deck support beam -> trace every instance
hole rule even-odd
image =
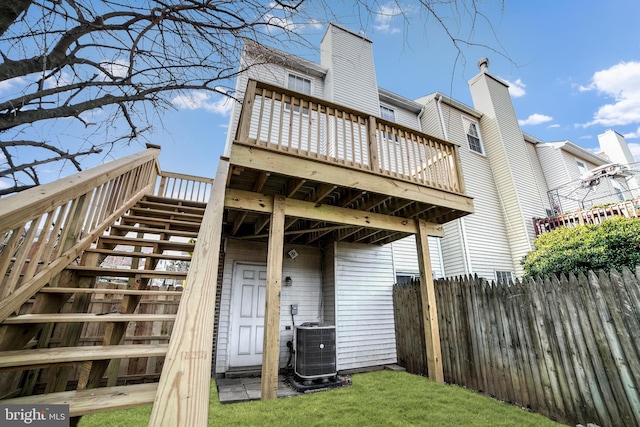
[[[437,309],[434,284],[433,280],[429,249],[428,236],[429,235],[427,222],[419,218],[416,222],[417,227],[416,240],[418,255],[418,259],[420,274],[420,296],[422,304],[422,312],[424,327],[428,376],[432,380],[439,383],[444,383],[441,350],[439,333]]]
[[[282,278],[282,271],[284,240],[285,216],[285,196],[275,194],[273,202],[273,211],[271,215],[267,262],[266,301],[266,306],[264,324],[264,333],[262,367],[261,386],[261,399],[264,400],[277,398],[278,378],[279,346],[280,302]]]

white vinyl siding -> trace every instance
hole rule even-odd
[[[533,229],[532,218],[545,214],[544,204],[537,190],[533,168],[528,159],[526,144],[519,126],[511,98],[506,85],[486,73],[481,73],[469,82],[475,109],[484,113],[480,125],[486,155],[490,160],[491,167],[504,213],[504,222],[507,233],[513,264],[517,277],[523,273],[521,259],[532,249],[531,242],[535,235]],[[476,213],[481,210],[476,206]]]
[[[566,143],[555,143],[539,144],[536,148],[548,185],[554,195],[557,195],[555,209],[560,208],[562,212],[568,212],[610,202],[615,202],[619,200],[619,195],[610,179],[602,179],[599,185],[589,188],[581,188],[580,178],[585,172],[600,166],[584,158],[576,158],[575,154],[566,151],[565,147]]]
[[[339,370],[351,369],[363,367],[396,363],[396,349],[392,289],[395,279],[393,270],[391,249],[390,245],[380,246],[373,246],[354,244],[338,243],[336,257],[336,295],[337,361]]]
[[[284,88],[288,88],[288,79],[290,74],[297,74],[301,76],[307,75],[303,71],[298,72],[277,64],[270,64],[264,63],[262,58],[254,59],[249,52],[244,51],[241,59],[240,68],[246,70],[238,75],[236,83],[236,97],[242,101],[247,85],[249,79],[252,79],[272,84]],[[225,155],[229,155],[230,148],[234,138],[240,115],[242,102],[238,102],[234,104],[230,119],[225,150]],[[316,75],[312,80],[312,92],[313,96],[322,98],[324,93],[324,80]]]
[[[380,111],[378,89],[371,41],[357,34],[334,25],[330,25],[321,43],[321,65],[331,70],[326,81],[326,95],[328,100],[365,112],[374,116],[378,116]]]
[[[292,319],[290,312],[290,304],[298,304],[298,314],[294,317],[296,325],[306,322],[317,322],[321,320],[321,253],[318,248],[303,246],[294,246],[299,256],[293,260],[286,255],[283,260],[283,278],[289,276],[293,282],[292,286],[282,286],[281,295],[280,330],[280,366],[284,367],[288,359],[289,351],[286,342],[293,339]],[[229,366],[229,341],[231,298],[231,290],[234,266],[236,262],[251,263],[266,263],[267,251],[267,245],[262,243],[231,240],[227,241],[224,267],[219,326],[215,373],[224,373]],[[285,253],[294,248],[293,246],[285,246]],[[287,330],[287,326],[292,328]]]
[[[461,149],[459,153],[467,195],[473,197],[475,213],[444,225],[445,235],[440,241],[445,276],[450,277],[468,274],[476,274],[493,281],[495,269],[506,270],[514,270],[504,218],[505,213],[502,200],[495,183],[494,173],[489,159],[485,156],[479,156],[469,150]],[[446,119],[448,137],[451,142],[466,146],[466,132],[460,111],[443,102],[442,107],[443,115]]]
[[[409,275],[419,277],[419,270],[417,249],[415,235],[412,235],[396,241],[390,244],[393,252],[393,261],[396,278],[399,275]],[[440,278],[444,277],[444,272],[442,266],[440,243],[440,238],[434,237],[428,237],[432,273],[434,278]]]

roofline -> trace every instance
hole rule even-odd
[[[406,109],[415,113],[419,113],[422,109],[423,105],[417,102],[404,97],[396,93],[383,88],[378,87],[379,101],[405,108]]]
[[[358,33],[339,24],[334,22],[329,22],[329,24],[326,31],[322,38],[321,43],[322,45],[322,42],[328,33],[330,29],[332,26],[344,31],[371,43],[373,43],[374,42],[365,35],[360,33]]]
[[[296,69],[317,77],[325,77],[328,70],[320,65],[314,62],[280,50],[254,41],[250,39],[245,39],[244,42],[243,52],[253,57],[257,57],[261,54],[266,56],[269,63],[273,63]]]
[[[546,146],[563,149],[569,153],[582,158],[588,160],[597,165],[602,165],[607,164],[612,162],[607,160],[580,146],[568,140],[564,141],[549,142],[536,145],[539,147],[546,147]]]
[[[432,93],[417,99],[416,102],[422,105],[426,104],[432,100],[440,97],[444,103],[478,119],[482,118],[485,114],[481,112],[440,92],[434,92]]]

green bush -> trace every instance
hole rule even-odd
[[[528,254],[523,261],[525,277],[552,275],[557,275],[564,273],[604,269],[604,270],[619,269],[624,266],[632,268],[640,264],[640,218],[633,218],[615,217],[597,225],[585,225],[572,228],[564,227],[539,235],[532,244],[536,249]]]

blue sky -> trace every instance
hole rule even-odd
[[[490,72],[511,84],[513,101],[522,130],[546,141],[569,140],[583,147],[597,151],[597,135],[611,128],[625,136],[636,157],[640,159],[640,26],[636,23],[640,13],[640,4],[637,0],[587,1],[506,1],[504,8],[496,1],[488,16],[490,23],[478,21],[471,36],[476,42],[491,47],[463,46],[461,55],[436,23],[425,18],[415,5],[404,8],[408,22],[390,9],[366,22],[348,10],[335,10],[339,23],[355,31],[363,31],[373,42],[377,73],[378,85],[412,100],[437,90],[472,106],[467,81],[478,73],[477,60],[485,56],[490,59]],[[171,129],[170,134],[159,135],[154,139],[163,146],[161,164],[163,169],[212,176],[223,149],[229,115],[223,100],[209,99],[199,108],[191,110],[182,109],[165,120],[165,126]],[[317,46],[327,27],[323,25],[304,28],[307,38]],[[296,53],[310,60],[319,61],[319,51],[296,48]],[[471,26],[466,22],[460,25],[459,37],[469,37]],[[449,23],[456,31],[456,21]]]
[[[336,3],[333,20],[350,29],[363,32],[372,40],[379,86],[411,99],[438,91],[472,106],[467,81],[478,73],[477,59],[488,56],[490,73],[510,83],[515,108],[522,130],[546,141],[568,140],[597,152],[597,135],[611,128],[625,136],[636,157],[640,159],[640,26],[636,23],[640,13],[640,1],[634,0],[593,1],[508,0],[504,3],[488,0],[481,3],[487,20],[479,19],[473,27],[467,16],[461,20],[442,10],[445,21],[454,35],[489,47],[461,45],[461,55],[435,20],[427,18],[416,2],[378,3],[376,13],[364,14],[353,10],[352,2]],[[148,141],[162,146],[160,163],[163,170],[213,177],[224,147],[229,119],[230,101],[210,95],[194,94],[189,98],[174,98],[175,110],[156,117],[155,132],[148,136]],[[299,30],[315,48],[292,45],[292,52],[319,63],[318,47],[327,24],[315,21],[312,25],[299,25]],[[110,159],[143,149],[141,145],[134,144],[112,151]]]

